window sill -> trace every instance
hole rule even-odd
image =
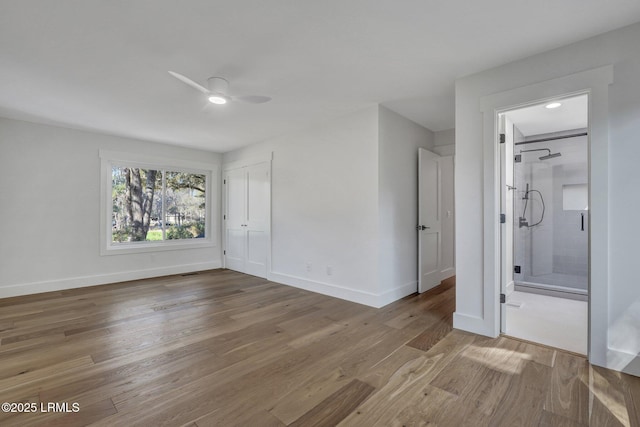
[[[101,254],[102,256],[157,252],[170,251],[189,249],[200,249],[214,247],[217,245],[210,239],[193,239],[199,241],[165,241],[161,243],[147,242],[116,244],[112,244],[105,248],[101,248]]]

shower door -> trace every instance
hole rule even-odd
[[[539,162],[520,162],[514,164],[515,188],[516,186],[515,209],[516,220],[514,232],[516,237],[515,258],[515,274],[520,274],[519,278],[525,282],[538,282],[553,273],[553,215],[550,215],[553,208],[548,202],[552,193],[552,169],[550,165]]]
[[[547,151],[549,146],[563,154],[555,157],[540,156],[540,152],[534,153],[525,153],[516,145],[516,153],[514,165],[514,251],[514,279],[516,287],[520,286],[581,295],[587,295],[588,271],[588,211],[587,192],[588,166],[586,162],[586,137],[583,142],[566,140],[553,146],[548,143],[539,149]],[[536,149],[539,144],[530,144],[527,149]]]

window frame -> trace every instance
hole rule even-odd
[[[217,196],[212,193],[217,187],[218,166],[186,160],[173,159],[137,153],[116,152],[100,150],[101,170],[101,186],[100,245],[100,255],[114,255],[155,252],[186,249],[193,249],[215,247],[215,217]],[[205,238],[134,242],[112,242],[112,213],[113,209],[112,188],[112,167],[130,167],[159,170],[171,172],[184,172],[205,175],[206,179],[205,194]]]

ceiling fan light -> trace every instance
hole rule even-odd
[[[225,104],[226,104],[228,100],[226,97],[219,95],[210,95],[208,98],[208,99],[211,103],[220,105]]]

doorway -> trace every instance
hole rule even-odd
[[[586,355],[588,346],[589,248],[589,177],[588,94],[583,94],[503,112],[499,116],[501,139],[501,211],[505,214],[501,230],[501,287],[504,298],[501,311],[501,332],[507,335]]]

